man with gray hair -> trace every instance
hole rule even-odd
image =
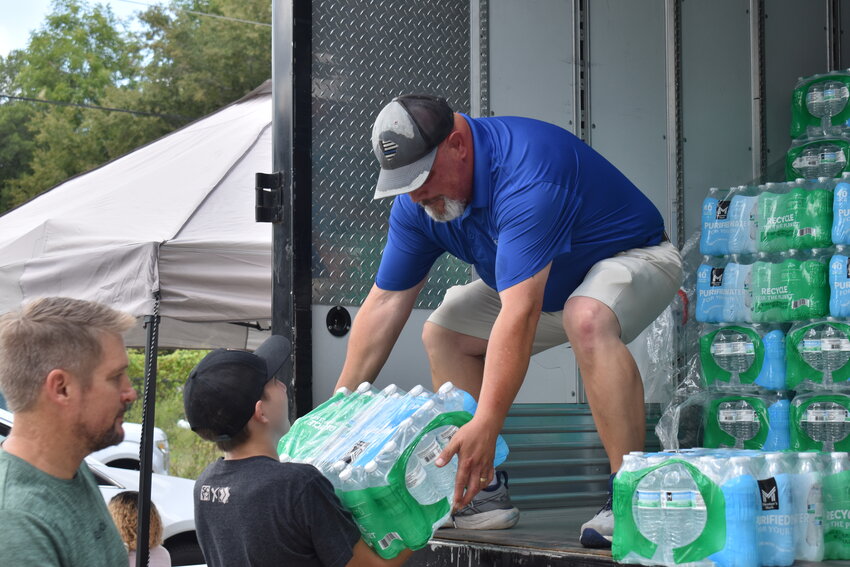
[[[127,554],[93,476],[83,460],[89,453],[120,442],[123,438],[122,417],[136,396],[127,374],[128,360],[121,335],[135,324],[134,317],[97,303],[67,298],[43,298],[30,303],[20,311],[0,316],[0,387],[15,418],[13,429],[0,448],[0,565],[81,566],[127,566]]]

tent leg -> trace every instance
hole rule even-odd
[[[143,403],[142,434],[140,449],[140,462],[138,507],[136,567],[144,567],[148,566],[151,491],[152,457],[153,434],[155,410],[157,372],[157,361],[159,320],[158,309],[159,305],[157,296],[155,306],[155,313],[145,317],[145,326],[147,331],[145,353],[145,373]]]

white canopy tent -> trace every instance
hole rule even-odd
[[[267,329],[271,318],[272,227],[254,220],[254,173],[272,170],[272,89],[269,81],[244,98],[101,167],[71,179],[0,217],[0,313],[19,308],[22,303],[42,296],[65,296],[102,302],[140,318],[154,314],[159,296],[158,313],[161,318],[159,347],[253,347],[260,338],[250,328],[255,322]],[[127,337],[127,345],[144,346],[145,336],[141,326]]]

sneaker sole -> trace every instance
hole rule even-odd
[[[520,513],[518,508],[513,507],[509,509],[500,509],[474,514],[467,516],[457,516],[453,518],[454,527],[460,529],[485,530],[494,530],[509,529],[516,525],[519,519]]]
[[[612,547],[612,536],[605,536],[591,528],[586,528],[581,532],[580,542],[583,547],[597,549],[608,549]]]

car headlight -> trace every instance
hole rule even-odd
[[[169,452],[169,447],[168,442],[166,439],[156,440],[156,447],[162,452],[166,454]]]

